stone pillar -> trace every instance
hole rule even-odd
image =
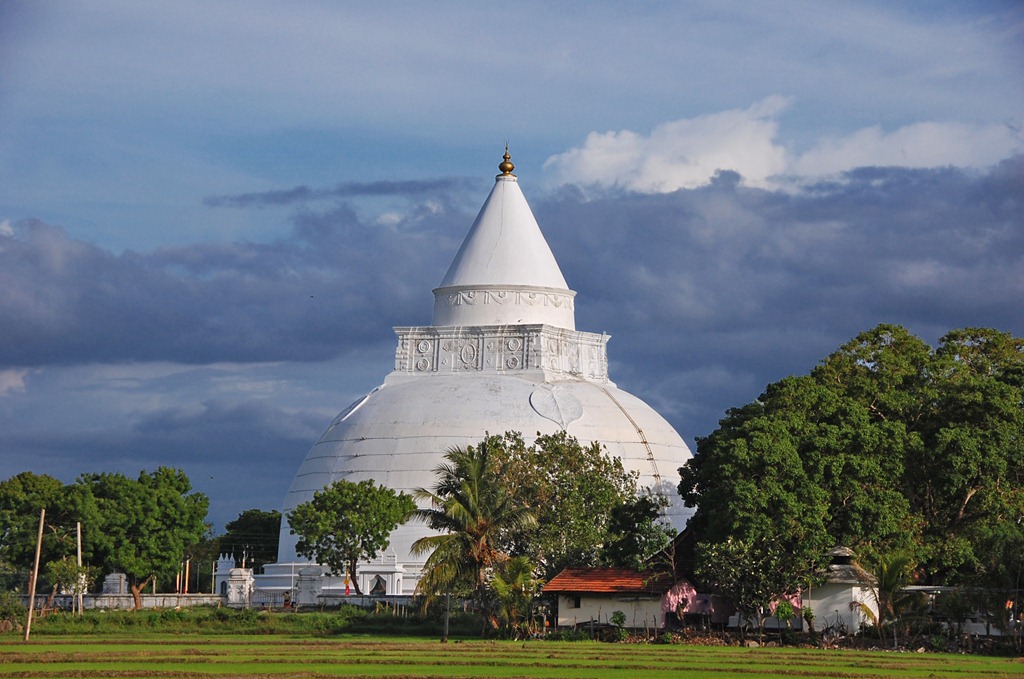
[[[317,605],[323,588],[323,568],[316,566],[312,567],[304,568],[299,571],[295,586],[295,599],[292,605]]]
[[[234,608],[239,607],[247,607],[251,604],[251,600],[254,587],[254,581],[251,569],[236,568],[232,568],[229,572],[227,580],[227,605]]]
[[[115,572],[107,575],[103,581],[101,590],[103,594],[113,594],[120,595],[128,593],[127,577],[125,574]]]

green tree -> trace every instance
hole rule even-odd
[[[221,552],[238,556],[245,555],[246,566],[257,570],[267,563],[275,563],[277,556],[282,515],[276,510],[248,509],[240,513],[238,517],[225,525],[226,532],[218,538],[218,548]]]
[[[869,562],[894,553],[907,554],[918,566],[921,579],[931,583],[970,584],[1011,589],[1020,570],[1024,531],[1024,460],[1019,451],[1024,436],[1024,341],[994,330],[971,328],[949,332],[935,350],[897,325],[881,325],[842,345],[806,376],[788,377],[769,386],[756,402],[728,411],[715,432],[697,440],[697,454],[680,471],[679,492],[687,504],[698,508],[690,524],[702,545],[715,545],[732,538],[748,543],[762,539],[800,556],[797,563],[812,563],[816,554],[836,544],[852,547]]]
[[[296,552],[329,568],[331,573],[337,575],[348,572],[357,594],[362,594],[356,575],[356,561],[374,559],[389,543],[390,532],[409,518],[416,508],[413,498],[368,480],[356,483],[340,480],[315,493],[312,500],[299,505],[287,515],[291,533],[297,535]]]
[[[141,592],[155,577],[173,578],[190,547],[200,542],[208,534],[209,528],[205,522],[209,500],[199,492],[192,493],[189,480],[182,470],[161,467],[150,473],[142,472],[135,480],[118,473],[84,474],[76,483],[88,505],[95,508],[94,519],[83,522],[83,541],[88,545],[91,561],[105,572],[123,571],[128,578],[136,609],[141,609]]]
[[[749,541],[738,539],[728,539],[721,542],[704,545],[701,551],[705,559],[696,566],[697,575],[703,582],[735,604],[741,619],[739,626],[741,639],[745,632],[745,621],[753,620],[757,624],[759,636],[763,636],[764,621],[770,612],[772,605],[784,596],[795,593],[799,587],[799,583],[793,580],[790,574],[802,566],[794,563],[795,558],[771,540],[757,539]]]
[[[46,475],[23,472],[0,483],[0,561],[5,562],[13,569],[28,572],[33,566],[41,508],[47,510],[47,526],[44,532],[42,562],[45,563],[69,553],[64,534],[55,529],[65,511],[65,485],[57,479]]]
[[[77,549],[76,523],[91,521],[95,515],[95,507],[86,493],[76,485],[67,486],[53,477],[24,472],[0,483],[0,577],[5,581],[3,586],[14,588],[27,587],[29,574],[33,566],[41,508],[46,508],[46,512],[40,563],[45,564],[75,554]],[[40,582],[51,585],[49,574],[44,570]],[[85,557],[90,556],[89,547],[86,542]]]
[[[70,594],[74,597],[86,593],[95,580],[96,576],[96,569],[87,565],[79,566],[76,558],[64,557],[58,560],[48,562],[44,570],[47,580],[51,583],[52,589],[47,603],[48,607],[58,592]]]
[[[490,586],[495,595],[497,624],[504,630],[510,638],[517,639],[529,635],[532,621],[532,607],[533,601],[543,582],[534,577],[535,565],[526,557],[520,556],[509,559],[496,568],[491,578]]]
[[[696,552],[686,560],[730,569],[739,562],[749,569],[738,581],[728,572],[705,572],[697,575],[731,596],[742,596],[734,602],[746,616],[753,617],[774,598],[815,576],[832,541],[826,523],[829,513],[828,491],[814,480],[815,465],[804,466],[801,457],[803,438],[812,428],[808,414],[811,401],[822,395],[806,390],[807,380],[792,378],[771,386],[759,402],[729,412],[718,430],[697,442],[697,454],[681,471],[680,491],[687,505],[699,507],[689,524],[697,539]],[[736,552],[743,560],[728,564],[720,563],[724,552]],[[749,564],[770,564],[770,568],[755,568]]]
[[[908,494],[923,520],[926,563],[932,581],[1015,589],[1022,558],[1020,547],[1024,541],[1024,369],[1024,340],[989,329],[969,328],[950,332],[941,339],[932,368],[937,393],[934,412],[922,431],[926,444],[909,477]]]
[[[893,648],[897,647],[897,623],[901,617],[923,603],[923,594],[905,591],[905,587],[911,584],[914,565],[912,556],[905,553],[894,553],[877,558],[872,567],[872,582],[871,591],[877,607],[877,617],[870,609],[862,604],[861,609],[874,622],[881,640],[884,626],[890,624],[893,634]]]
[[[438,594],[466,592],[483,602],[487,571],[507,559],[508,555],[500,549],[501,536],[517,533],[536,525],[536,516],[507,483],[509,461],[504,459],[501,437],[488,437],[478,445],[451,449],[445,455],[446,462],[435,468],[436,482],[431,490],[421,488],[416,491],[417,499],[430,502],[431,507],[417,510],[416,515],[440,534],[420,538],[412,546],[412,554],[429,554],[417,590],[429,598]]]
[[[638,502],[636,474],[626,471],[618,458],[608,455],[599,442],[583,445],[564,431],[549,435],[539,435],[532,445],[526,447],[520,433],[507,433],[501,437],[488,437],[489,447],[503,469],[502,479],[516,499],[516,503],[532,507],[537,521],[525,530],[505,531],[500,537],[501,548],[510,554],[527,556],[536,563],[542,578],[549,579],[568,566],[597,566],[600,560],[602,546],[619,540],[613,551],[622,556],[629,547],[641,549],[642,538],[628,545],[620,526],[613,526],[613,510]],[[642,511],[643,507],[634,504],[633,511]],[[644,530],[652,528],[651,524],[644,524]]]
[[[605,565],[643,570],[651,557],[666,549],[675,535],[675,531],[664,518],[663,512],[668,503],[665,498],[647,492],[638,495],[631,501],[624,502],[612,508],[610,512],[607,531],[601,551],[600,560]]]

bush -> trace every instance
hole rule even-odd
[[[567,628],[554,631],[545,638],[552,641],[568,641],[572,642],[581,641],[587,641],[591,639],[590,635],[582,629]]]
[[[130,610],[89,610],[81,617],[58,613],[37,620],[33,625],[33,631],[43,635],[122,633],[126,631],[219,634],[301,634],[319,636],[354,634],[440,636],[443,622],[438,618],[388,613],[375,613],[347,604],[332,610],[304,612],[274,612],[256,609],[235,609],[223,607],[199,606],[193,608],[134,611]],[[482,628],[481,617],[471,614],[456,613],[451,616],[450,636],[478,637]]]
[[[26,618],[27,610],[21,603],[20,597],[10,592],[0,593],[0,621],[6,620],[11,622],[15,627]]]
[[[613,642],[624,642],[628,640],[630,636],[629,632],[626,628],[620,627],[616,627],[608,630],[608,633],[601,636],[606,639]]]

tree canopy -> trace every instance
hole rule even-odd
[[[44,507],[47,511],[48,529],[44,531],[42,562],[46,563],[69,553],[67,541],[71,533],[61,530],[68,522],[72,528],[77,520],[66,516],[70,502],[64,484],[55,478],[30,472],[23,472],[0,483],[0,561],[6,562],[11,568],[28,571],[33,563],[40,512]]]
[[[82,522],[83,561],[105,573],[120,571],[128,576],[137,607],[141,605],[141,589],[155,577],[173,577],[188,549],[202,541],[210,529],[205,522],[209,502],[205,495],[191,492],[190,482],[182,470],[161,467],[152,473],[142,472],[136,480],[119,473],[85,474],[68,486],[51,477],[25,472],[0,483],[0,557],[19,569],[31,568],[40,508],[47,509],[42,558],[43,563],[58,562],[75,552],[75,523]]]
[[[390,533],[400,524],[405,522],[416,509],[413,498],[368,480],[356,483],[340,480],[315,493],[311,501],[300,504],[287,515],[291,533],[297,535],[296,552],[329,568],[332,574],[339,575],[347,572],[357,593],[362,595],[356,575],[356,565],[359,560],[373,559],[388,546]]]
[[[847,342],[806,375],[786,378],[769,386],[757,401],[728,411],[713,434],[697,439],[697,453],[681,470],[680,493],[687,505],[698,508],[690,525],[704,554],[731,539],[780,547],[800,564],[811,564],[831,546],[846,545],[870,562],[892,553],[911,554],[921,580],[931,583],[1010,586],[1020,569],[1024,543],[1024,364],[1024,340],[990,329],[967,328],[946,333],[935,350],[900,326],[881,325]],[[796,581],[808,573],[793,572]]]
[[[276,510],[247,509],[239,514],[237,518],[225,524],[225,533],[218,538],[217,547],[220,552],[234,555],[238,558],[244,558],[246,566],[256,571],[265,564],[275,562],[277,558],[282,514]]]
[[[83,524],[83,541],[88,537],[92,562],[106,573],[120,571],[127,575],[137,608],[141,606],[141,591],[153,578],[174,576],[189,548],[198,543],[209,533],[209,526],[205,523],[209,501],[205,495],[191,491],[191,482],[180,469],[161,467],[153,472],[141,472],[136,480],[118,473],[83,475],[76,483],[87,490],[90,501],[95,502],[96,512],[94,519]]]
[[[423,594],[472,593],[482,602],[485,588],[507,585],[507,563],[516,559],[517,579],[526,562],[534,574],[546,580],[567,566],[619,565],[636,567],[666,546],[674,533],[663,520],[664,499],[637,491],[637,474],[626,471],[618,458],[608,455],[599,443],[583,445],[565,432],[539,436],[529,447],[518,432],[487,436],[480,444],[448,451],[446,462],[437,469],[438,483],[430,490],[421,490],[419,496],[433,505],[417,514],[442,534],[418,540],[413,550],[430,554],[419,587]]]
[[[658,551],[668,542],[662,525],[654,526],[662,508],[654,498],[647,498],[658,507],[644,505],[638,494],[636,474],[625,470],[619,458],[608,455],[598,441],[583,445],[570,435],[563,431],[540,436],[528,447],[518,432],[488,438],[498,464],[502,465],[501,481],[506,484],[518,503],[532,507],[536,517],[535,524],[521,531],[504,533],[499,543],[508,554],[527,556],[535,561],[543,578],[549,579],[568,566],[629,565]],[[623,523],[629,519],[636,519],[645,536],[634,541]]]
[[[445,456],[445,462],[435,470],[437,479],[432,489],[417,489],[416,499],[429,501],[431,506],[416,512],[418,518],[441,533],[418,539],[412,546],[412,554],[429,554],[419,586],[420,593],[430,596],[443,593],[466,593],[482,600],[487,570],[509,558],[499,545],[503,536],[518,533],[536,524],[536,515],[507,482],[508,460],[502,458],[501,437],[488,437],[478,445],[450,449]]]

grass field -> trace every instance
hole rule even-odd
[[[465,640],[442,644],[435,639],[341,637],[164,635],[164,634],[121,635],[38,637],[26,643],[13,634],[0,636],[0,677],[180,677],[184,676],[306,678],[339,676],[358,677],[573,677],[602,678],[791,677],[869,678],[876,677],[995,678],[1024,676],[1024,659],[923,653],[858,652],[797,649],[615,644],[592,642],[504,642]]]

